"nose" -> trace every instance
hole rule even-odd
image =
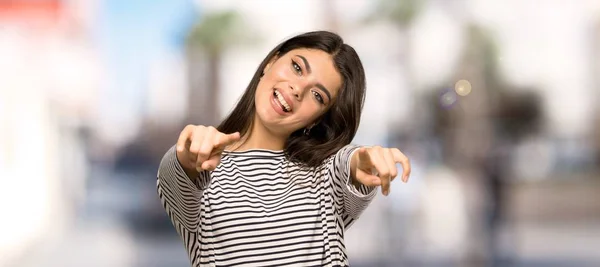
[[[289,88],[291,91],[293,96],[299,101],[301,101],[303,97],[304,94],[303,89],[304,87],[297,83],[295,84],[291,83],[289,84]]]

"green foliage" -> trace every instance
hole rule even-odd
[[[239,13],[232,11],[224,11],[222,12],[208,13],[195,25],[190,34],[187,41],[189,46],[198,48],[210,53],[219,53],[233,45],[240,44],[251,44],[259,41],[256,32],[245,23]]]
[[[387,20],[392,22],[402,27],[409,27],[420,12],[423,8],[424,0],[379,0],[376,5],[374,12],[367,16],[365,22],[368,23],[379,20]]]

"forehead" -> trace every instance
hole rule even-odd
[[[307,61],[310,66],[311,72],[306,74],[309,79],[317,83],[320,83],[330,90],[332,95],[337,95],[337,93],[340,89],[342,84],[342,77],[335,67],[332,56],[326,52],[318,49],[308,49],[303,48],[299,49],[295,49],[288,52],[285,56],[295,59],[300,64],[304,64],[302,57],[306,58]],[[307,68],[307,65],[302,67]]]

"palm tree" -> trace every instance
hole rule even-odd
[[[188,100],[188,123],[211,125],[216,125],[221,117],[218,106],[220,95],[220,71],[223,58],[225,52],[234,45],[249,44],[257,42],[258,38],[252,29],[248,28],[238,13],[234,11],[222,11],[224,12],[210,13],[205,15],[203,19],[196,24],[189,35],[187,41],[188,51],[190,86],[190,90]],[[203,67],[206,71],[204,77],[201,76]]]

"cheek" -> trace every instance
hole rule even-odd
[[[288,79],[287,76],[288,74],[284,71],[286,70],[271,69],[271,71],[270,71],[263,76],[259,82],[258,87],[257,94],[265,94],[265,92],[270,93],[272,89],[278,82],[283,81]]]
[[[274,66],[269,74],[271,80],[277,81],[282,80],[288,79],[289,78],[291,74],[291,70],[286,66],[282,64],[279,64]]]

